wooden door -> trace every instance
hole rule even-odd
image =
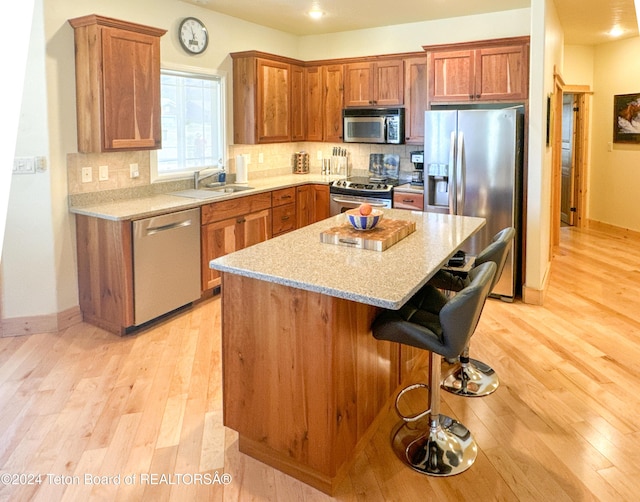
[[[323,135],[323,74],[321,66],[305,67],[305,83],[304,102],[306,106],[305,116],[306,122],[306,141],[323,141]]]
[[[510,100],[519,101],[527,99],[528,87],[528,45],[519,44],[517,45],[476,49],[475,54],[475,99],[484,101],[503,100]]]
[[[297,215],[297,228],[301,228],[311,223],[312,223],[313,199],[313,191],[311,185],[305,185],[303,186],[297,187],[296,193]]]
[[[405,90],[404,94],[405,108],[405,140],[407,144],[424,144],[424,113],[427,109],[428,104],[427,89],[427,57],[419,57],[417,58],[410,58],[404,61],[404,68],[405,76],[404,80]]]
[[[305,93],[305,73],[303,67],[292,65],[291,70],[291,141],[303,141],[305,138],[306,115],[305,102],[306,98]]]
[[[106,151],[138,149],[154,149],[161,148],[160,97],[160,51],[159,38],[148,35],[115,28],[102,28],[103,70],[104,93],[103,98],[103,148]]]
[[[290,120],[290,94],[291,70],[289,64],[262,59],[257,59],[257,87],[258,91],[257,100],[257,118],[258,142],[262,143],[291,141]]]
[[[314,204],[313,206],[312,223],[326,219],[330,216],[330,208],[329,185],[313,185]]]
[[[340,142],[342,139],[342,134],[343,124],[342,120],[343,98],[343,65],[339,64],[323,66],[324,96],[324,124],[323,139],[327,142]]]
[[[374,63],[373,96],[373,104],[377,106],[389,106],[402,105],[404,101],[404,68],[402,60],[383,60]]]
[[[471,50],[431,52],[428,55],[429,73],[429,101],[434,102],[466,102],[474,99],[474,93],[475,52]]]
[[[369,106],[375,104],[374,97],[374,79],[373,74],[374,66],[372,63],[365,62],[361,63],[351,63],[344,66],[344,107],[359,106]]]

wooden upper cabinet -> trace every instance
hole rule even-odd
[[[324,85],[323,100],[324,124],[323,140],[327,142],[338,142],[342,141],[342,136],[343,122],[342,118],[344,83],[344,73],[342,64],[323,65],[323,81]]]
[[[409,58],[404,61],[404,81],[405,89],[404,93],[405,107],[405,142],[408,144],[418,144],[423,145],[424,141],[424,113],[428,106],[427,87],[427,57],[421,57]]]
[[[305,67],[304,93],[306,128],[305,139],[309,141],[323,141],[323,125],[324,121],[323,100],[323,71],[322,66]]]
[[[364,62],[345,64],[345,80],[344,103],[345,107],[358,106],[380,106],[399,105],[403,104],[404,80],[402,60],[382,60],[374,62]]]
[[[518,37],[514,38],[441,46],[424,47],[428,54],[429,76],[428,81],[429,101],[453,103],[479,101],[520,101],[528,99],[528,71],[529,37]]]
[[[291,86],[291,69],[289,64],[261,59],[257,59],[257,78],[257,126],[259,143],[278,142],[291,141],[291,102],[290,98]]]
[[[95,15],[68,20],[74,30],[75,46],[78,152],[85,153],[130,150],[161,149],[160,61],[160,38],[166,30],[136,24]]]
[[[292,65],[291,70],[291,141],[301,141],[305,140],[306,123],[305,92],[305,71],[302,66]]]

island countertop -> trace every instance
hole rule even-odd
[[[416,231],[382,252],[320,242],[320,233],[324,230],[343,224],[346,220],[345,215],[339,215],[210,261],[210,268],[226,272],[384,308],[398,309],[433,276],[464,243],[467,239],[486,224],[483,218],[470,217],[394,209],[384,209],[385,218],[416,221]]]

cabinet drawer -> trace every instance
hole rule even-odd
[[[424,194],[419,194],[407,192],[398,192],[394,194],[393,207],[400,209],[412,209],[423,210],[424,200]]]
[[[272,191],[272,203],[273,207],[274,207],[286,204],[295,203],[295,197],[296,191],[295,187]]]
[[[201,222],[203,225],[209,223],[243,215],[270,208],[271,206],[271,192],[248,196],[244,196],[229,200],[217,202],[202,206]]]
[[[296,229],[296,206],[294,202],[289,204],[283,205],[272,208],[272,233],[274,236]]]

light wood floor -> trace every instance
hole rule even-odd
[[[489,300],[472,344],[472,355],[491,364],[501,377],[501,387],[491,396],[471,400],[443,393],[443,410],[468,425],[479,445],[478,459],[469,471],[451,478],[430,478],[407,469],[392,454],[387,439],[397,417],[389,410],[370,443],[359,455],[335,498],[344,501],[460,501],[526,500],[537,501],[631,501],[640,498],[640,315],[640,240],[637,236],[562,228],[562,247],[553,264],[548,296],[544,307]],[[323,501],[331,498],[238,452],[236,433],[221,426],[220,301],[214,298],[183,314],[135,336],[120,338],[82,323],[61,333],[0,339],[0,474],[0,500],[114,500]],[[218,484],[199,483],[195,475],[206,475]],[[221,483],[223,473],[229,474],[228,484]],[[152,472],[157,478],[142,478]]]

